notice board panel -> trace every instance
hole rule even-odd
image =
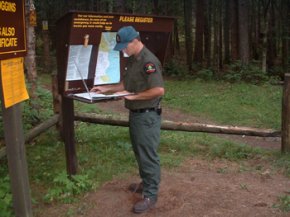
[[[0,60],[11,58],[19,57],[23,57],[26,52],[26,36],[25,31],[24,4],[24,0],[10,0],[8,1],[0,1]]]
[[[159,59],[162,64],[163,64],[168,53],[168,47],[173,29],[174,25],[174,17],[147,16],[145,15],[118,14],[76,11],[71,11],[57,21],[57,55],[58,81],[59,93],[63,95],[68,95],[74,93],[84,92],[97,84],[108,84],[117,83],[121,80],[121,75],[124,70],[126,59],[121,52],[113,51],[117,31],[122,27],[132,25],[139,33],[142,41]],[[111,70],[116,71],[110,74]]]

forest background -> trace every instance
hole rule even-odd
[[[166,74],[180,77],[191,76],[192,78],[199,77],[203,79],[222,79],[230,81],[244,81],[256,83],[263,82],[269,78],[283,80],[284,74],[289,71],[290,27],[290,0],[284,0],[205,0],[201,1],[189,0],[180,1],[152,0],[148,1],[134,0],[44,0],[27,0],[27,18],[34,9],[37,15],[37,26],[28,26],[28,52],[26,64],[29,81],[33,83],[37,80],[36,61],[39,72],[50,72],[55,70],[55,46],[57,38],[55,31],[55,22],[68,11],[73,10],[104,12],[113,12],[168,16],[174,16],[176,20],[172,40],[174,57],[166,62]],[[48,30],[43,30],[43,22],[48,26]]]

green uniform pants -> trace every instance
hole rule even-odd
[[[130,128],[130,136],[134,153],[139,167],[139,173],[141,178],[143,182],[143,195],[146,197],[157,199],[160,180],[160,160],[157,151],[159,145],[160,139],[161,116],[155,111],[149,111],[151,112],[137,113],[130,112],[129,118]]]

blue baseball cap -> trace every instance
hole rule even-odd
[[[116,39],[117,44],[115,45],[114,50],[120,51],[126,48],[131,41],[139,36],[139,33],[133,28],[135,27],[130,26],[126,26],[124,27],[123,27],[117,32]]]

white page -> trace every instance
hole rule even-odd
[[[67,69],[66,77],[66,81],[80,80],[88,78],[88,74],[90,58],[92,50],[92,45],[87,45],[89,46],[85,47],[82,45],[71,45],[69,48],[68,64]],[[77,68],[77,66],[79,68],[79,72]]]

